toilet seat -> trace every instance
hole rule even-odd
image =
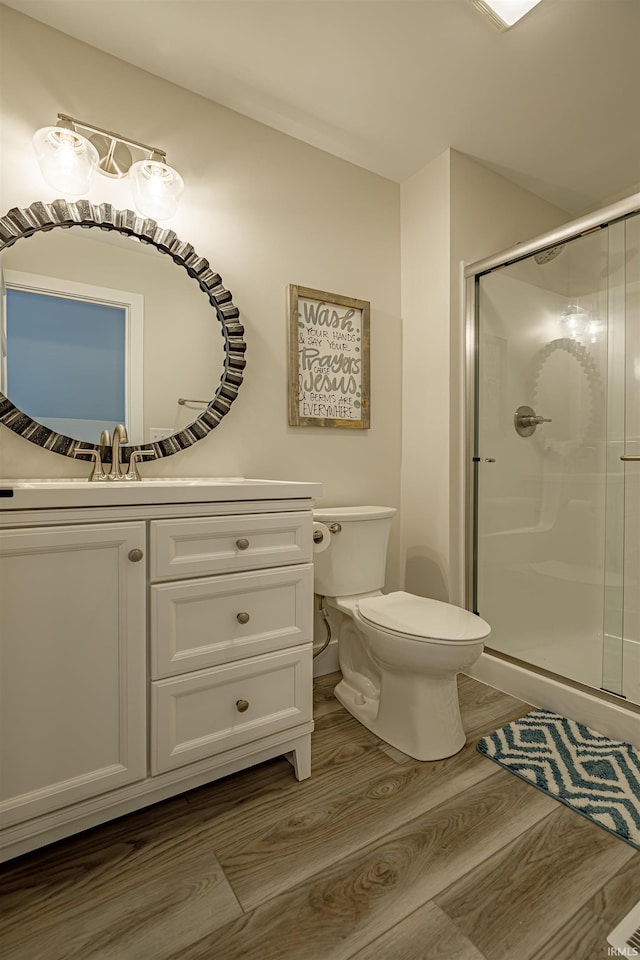
[[[357,609],[364,620],[384,630],[419,641],[473,642],[487,637],[491,631],[490,626],[478,616],[469,611],[451,604],[413,595],[402,591],[398,591],[388,594],[362,598],[357,603]]]

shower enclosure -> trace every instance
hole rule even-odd
[[[470,434],[468,605],[493,626],[488,648],[494,655],[583,688],[606,692],[640,705],[640,195],[592,217],[468,269]]]

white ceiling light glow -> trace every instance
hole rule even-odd
[[[471,0],[472,4],[487,17],[498,30],[507,30],[522,18],[542,0]]]

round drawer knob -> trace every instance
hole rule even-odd
[[[241,538],[236,541],[236,547],[240,550],[246,550],[249,546],[249,540],[245,538]]]
[[[236,700],[236,707],[239,712],[243,713],[247,710],[249,706],[249,701],[242,699]]]
[[[250,616],[248,612],[239,612],[237,615],[237,621],[241,624],[245,624],[249,622]]]
[[[128,552],[128,557],[131,562],[139,562],[143,557],[143,550],[136,548]]]

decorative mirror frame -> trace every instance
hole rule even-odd
[[[605,407],[605,390],[595,361],[589,350],[580,342],[571,338],[558,338],[549,342],[536,353],[533,359],[528,391],[534,409],[538,410],[541,404],[538,394],[539,381],[546,362],[553,353],[562,350],[575,359],[585,376],[589,390],[590,404],[589,417],[582,435],[579,439],[583,442],[603,438],[605,425],[603,418]]]
[[[191,245],[179,239],[173,231],[161,228],[154,220],[142,218],[130,210],[118,210],[108,203],[96,205],[84,200],[70,202],[60,199],[48,204],[39,201],[26,208],[12,208],[0,221],[0,252],[22,239],[57,228],[98,228],[136,237],[169,257],[195,280],[215,311],[222,328],[225,356],[222,376],[213,398],[198,418],[182,430],[160,441],[123,447],[122,452],[129,455],[135,450],[152,448],[157,458],[167,457],[193,445],[215,428],[229,411],[243,380],[246,346],[238,309],[233,305],[231,293],[224,288],[220,275],[212,270],[207,260],[198,256]],[[72,457],[75,449],[99,450],[103,462],[111,463],[111,447],[71,439],[39,423],[18,409],[4,394],[0,393],[0,423],[26,439],[50,451]]]

